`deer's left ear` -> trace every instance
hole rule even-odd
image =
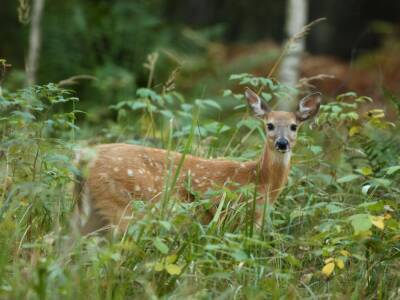
[[[320,107],[321,101],[321,93],[317,92],[309,95],[308,95],[301,100],[299,104],[298,111],[296,112],[296,116],[298,120],[298,121],[302,122],[307,120],[315,116],[318,112]]]
[[[250,107],[253,111],[257,117],[264,117],[269,111],[270,113],[270,109],[255,92],[248,88],[246,88],[245,93],[248,103]]]

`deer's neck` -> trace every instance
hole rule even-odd
[[[266,194],[267,198],[270,203],[274,202],[284,187],[287,181],[290,168],[291,151],[284,153],[280,153],[276,151],[272,150],[267,146],[266,146],[261,160],[258,165],[259,169],[260,175],[259,181],[261,190]]]

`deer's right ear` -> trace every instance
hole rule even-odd
[[[270,110],[269,108],[261,99],[255,92],[248,88],[246,88],[245,93],[246,98],[250,107],[253,111],[256,116],[259,117],[264,117]]]

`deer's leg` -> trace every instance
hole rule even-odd
[[[85,224],[81,227],[80,231],[82,235],[86,235],[98,231],[103,231],[100,229],[104,228],[105,229],[108,224],[108,223],[96,210],[92,210],[90,213],[88,218]]]

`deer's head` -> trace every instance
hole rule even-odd
[[[276,111],[272,111],[265,102],[263,102],[259,96],[250,89],[246,88],[245,95],[249,105],[256,116],[263,119],[266,125],[267,146],[271,150],[283,153],[289,152],[296,143],[297,132],[302,122],[312,118],[318,113],[321,101],[321,93],[314,93],[307,96],[300,100],[297,112]]]

